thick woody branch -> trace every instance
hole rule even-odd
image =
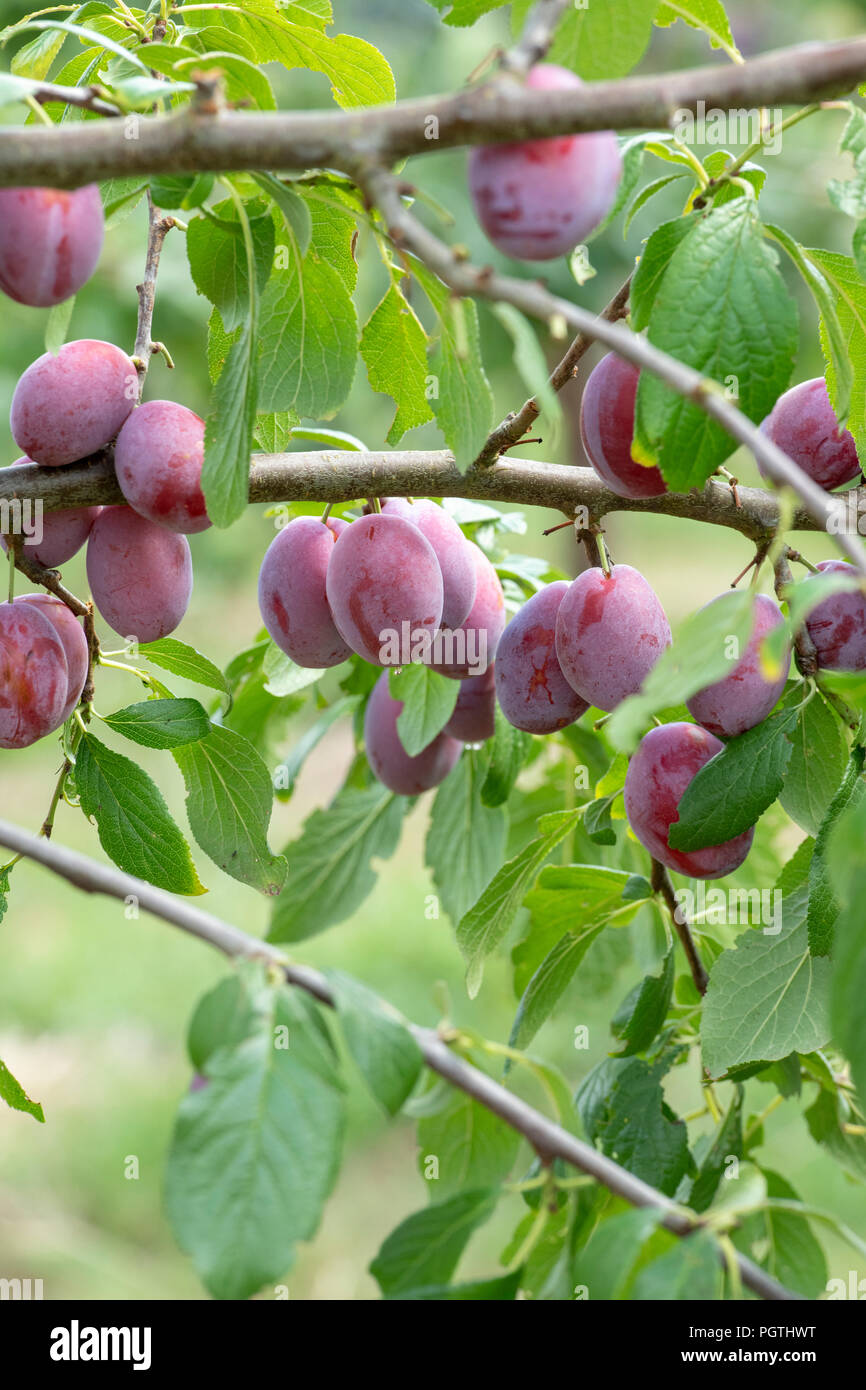
[[[437,1031],[408,1024],[428,1067],[498,1116],[530,1143],[546,1164],[559,1157],[635,1206],[654,1208],[661,1213],[661,1224],[674,1234],[685,1238],[699,1227],[700,1219],[549,1119],[480,1070],[460,1059]],[[335,1000],[324,977],[307,966],[291,964],[278,949],[193,906],[189,901],[172,896],[111,866],[103,865],[45,839],[40,839],[5,821],[0,821],[0,845],[39,863],[84,892],[103,894],[125,902],[133,897],[144,910],[217,948],[231,958],[260,958],[282,969],[287,981],[331,1008]],[[736,1255],[743,1283],[762,1298],[780,1301],[798,1298],[745,1256]]]
[[[227,172],[239,169],[305,170],[321,166],[349,170],[361,159],[389,165],[410,155],[460,146],[608,129],[669,128],[678,112],[696,111],[699,103],[727,110],[812,102],[846,94],[866,78],[866,37],[825,44],[814,43],[769,53],[741,65],[711,65],[680,72],[593,83],[574,91],[529,91],[514,73],[504,72],[481,85],[455,95],[407,100],[391,106],[345,112],[239,113],[209,116],[188,108],[168,117],[138,117],[45,128],[7,126],[0,135],[0,187],[25,183],[68,188],[111,177],[172,172]],[[220,5],[212,6],[218,24]]]

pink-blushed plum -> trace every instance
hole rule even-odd
[[[385,500],[382,510],[385,515],[396,515],[416,525],[432,546],[440,566],[443,580],[443,602],[442,627],[458,628],[467,617],[474,601],[476,588],[476,572],[469,545],[458,524],[444,509],[428,499],[421,499],[411,502],[402,497]]]
[[[533,734],[548,734],[570,725],[587,710],[588,704],[565,678],[556,655],[556,624],[559,607],[569,588],[566,581],[557,581],[546,586],[531,597],[508,623],[498,645],[495,667],[495,679],[497,699],[505,717],[515,727]]]
[[[457,700],[452,716],[444,728],[445,733],[465,743],[481,743],[492,737],[495,731],[495,663],[491,663],[487,670],[478,676],[468,677],[461,682]]]
[[[57,726],[67,720],[79,702],[87,675],[89,663],[89,654],[87,642],[82,625],[66,604],[52,594],[38,593],[21,596],[16,602],[33,604],[52,625],[63,647],[67,663],[67,698]]]
[[[468,173],[469,187],[478,220],[491,242],[507,256],[528,260],[548,260],[570,252],[600,224],[613,205],[622,167],[617,140],[611,130],[521,142],[497,144],[474,149],[470,154]],[[549,92],[581,89],[583,83],[573,72],[553,64],[539,64],[530,70],[525,83],[530,89]]]
[[[618,495],[627,498],[648,498],[664,494],[668,490],[659,468],[644,466],[634,460],[631,453],[634,431],[635,401],[640,373],[638,369],[613,353],[608,353],[595,367],[588,378],[581,402],[580,427],[584,450],[591,465],[603,482]]]
[[[19,749],[29,746],[56,729],[61,722],[68,695],[69,675],[64,647],[53,625],[37,605],[17,600],[0,604],[0,748]]]
[[[43,512],[41,520],[42,540],[25,540],[23,544],[24,553],[48,569],[64,564],[82,548],[101,509],[97,507],[75,507],[52,512]],[[32,461],[22,457],[12,467],[24,466],[35,467]],[[0,546],[6,551],[6,541],[0,536]],[[0,480],[6,470],[0,468]],[[35,524],[35,513],[30,518]]]
[[[338,632],[353,651],[375,665],[401,665],[412,659],[411,648],[432,638],[441,623],[443,596],[442,574],[433,548],[417,527],[401,518],[380,513],[360,517],[342,531],[332,549],[326,577],[326,595]],[[407,643],[411,651],[403,654]]]
[[[806,628],[816,650],[818,664],[822,669],[857,671],[866,669],[866,598],[861,592],[834,593],[814,608],[806,617]],[[856,572],[852,566],[841,560],[829,560],[818,563],[818,570],[823,573],[847,575],[856,579]]]
[[[46,466],[56,466],[83,459],[112,441],[137,402],[138,381],[135,368],[129,356],[115,345],[99,340],[81,339],[63,345],[56,356],[48,352],[34,361],[20,377],[13,395],[10,417],[11,432],[20,449],[33,461]]]
[[[104,215],[98,185],[91,184],[70,192],[38,187],[0,189],[0,289],[19,303],[37,307],[51,307],[75,294],[91,276],[98,262],[104,238]]]
[[[265,555],[259,575],[258,594],[262,618],[272,639],[295,662],[302,667],[322,669],[336,665],[351,656],[351,649],[336,629],[326,595],[326,579],[329,561],[337,541],[336,526],[312,517],[301,516],[288,523],[272,541]]]
[[[365,711],[364,734],[367,757],[376,778],[395,793],[409,796],[419,794],[440,784],[452,769],[461,752],[462,743],[442,731],[421,753],[413,757],[406,752],[400,739],[396,722],[404,703],[391,697],[388,685],[389,675],[385,670],[374,687]]]
[[[574,580],[560,603],[556,624],[556,653],[564,676],[583,699],[601,709],[611,711],[626,697],[637,692],[671,639],[670,626],[659,599],[643,575],[629,565],[616,565],[607,577],[601,568],[589,568]]]
[[[142,516],[173,531],[189,534],[201,532],[211,526],[201,485],[205,423],[196,413],[172,401],[150,401],[133,410],[121,428],[115,447],[115,468],[120,487],[129,504]]]
[[[505,601],[501,583],[494,567],[482,550],[472,542],[467,542],[473,557],[476,575],[476,595],[470,613],[459,628],[441,633],[440,661],[429,661],[432,669],[452,679],[464,680],[473,675],[478,675],[492,663],[506,623]]]
[[[860,476],[861,470],[853,437],[847,429],[842,430],[831,405],[824,377],[819,377],[796,385],[783,394],[761,426],[763,432],[820,486],[829,491]]]
[[[754,618],[752,632],[742,659],[726,677],[698,691],[685,703],[695,720],[714,735],[728,737],[739,735],[761,722],[772,710],[784,689],[790,667],[791,653],[788,644],[778,673],[770,678],[761,668],[760,647],[769,633],[785,622],[777,602],[765,595],[756,595],[754,601]],[[711,601],[705,609],[725,600],[726,594]]]
[[[630,826],[640,842],[657,861],[685,875],[702,879],[719,878],[731,873],[743,863],[752,844],[754,828],[722,844],[688,852],[672,849],[669,844],[670,827],[679,819],[678,807],[687,788],[699,770],[725,747],[716,737],[700,726],[679,722],[657,726],[645,735],[630,761],[624,788],[625,809]]]
[[[186,537],[158,526],[125,506],[104,507],[94,524],[87,545],[87,575],[94,602],[101,616],[118,635],[145,643],[167,636],[177,628],[185,613],[191,596],[193,579],[190,549]]]

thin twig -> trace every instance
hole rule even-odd
[[[524,73],[546,56],[553,42],[557,26],[573,0],[538,0],[528,16],[519,39],[503,56],[503,67],[515,73]]]
[[[133,356],[139,380],[139,391],[143,388],[151,357],[156,350],[163,351],[163,346],[154,344],[152,337],[152,325],[155,302],[156,281],[163,244],[168,233],[177,224],[172,216],[163,216],[154,205],[149,188],[147,195],[149,216],[146,261],[143,279],[136,287],[139,301],[137,328]]]
[[[666,867],[653,858],[651,873],[651,885],[654,893],[661,896],[668,909],[688,962],[693,981],[700,994],[705,995],[708,983],[708,974],[700,958],[697,946],[692,935],[690,925],[682,905],[678,902],[673,885]]]

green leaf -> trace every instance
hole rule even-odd
[[[348,696],[338,700],[323,711],[319,719],[296,740],[282,764],[276,771],[273,779],[278,800],[288,801],[294,791],[298,775],[307,758],[318,745],[326,733],[337,721],[355,710],[360,702],[360,696]]]
[[[2,1060],[0,1060],[0,1098],[11,1108],[29,1114],[39,1122],[44,1124],[45,1118],[41,1104],[30,1099],[24,1090]]]
[[[691,27],[706,32],[712,48],[724,50],[729,56],[736,59],[740,54],[734,40],[726,12],[721,0],[665,0],[659,6],[655,16],[655,25],[666,28],[680,18]]]
[[[329,971],[327,977],[333,990],[338,1016],[347,1047],[373,1095],[390,1115],[398,1113],[414,1088],[423,1066],[423,1055],[401,1016],[362,983],[341,972]]]
[[[297,664],[273,642],[269,642],[265,651],[263,661],[263,673],[266,678],[265,690],[271,695],[278,698],[298,693],[316,683],[324,673],[324,669],[302,667]]]
[[[189,645],[175,638],[168,637],[139,646],[139,656],[148,663],[152,663],[182,678],[229,695],[231,690],[222,672],[206,657]]]
[[[625,1045],[618,1055],[626,1056],[645,1051],[658,1034],[664,1022],[672,996],[675,966],[673,950],[667,952],[660,972],[656,975],[649,975],[636,985],[619,1007],[611,1022],[611,1030]]]
[[[678,805],[676,822],[671,825],[668,840],[672,848],[689,851],[724,843],[754,826],[759,818],[779,795],[793,747],[789,737],[798,721],[798,710],[783,710],[729,741],[723,749],[701,768],[689,784]]]
[[[793,751],[779,799],[787,814],[811,836],[817,833],[843,776],[847,760],[847,749],[839,720],[820,695],[816,693],[801,710],[796,729],[792,735]]]
[[[584,1249],[577,1254],[574,1273],[576,1283],[586,1290],[592,1302],[618,1300],[628,1296],[627,1291],[645,1244],[657,1229],[662,1215],[658,1209],[646,1207],[628,1210],[607,1218],[595,1227]]]
[[[632,325],[635,331],[642,331],[648,326],[655,303],[673,255],[682,242],[689,237],[700,219],[700,213],[691,213],[662,224],[653,232],[645,245],[632,279],[629,300]]]
[[[742,1159],[744,1150],[742,1120],[743,1088],[736,1085],[729,1108],[721,1120],[706,1150],[700,1158],[698,1169],[689,1196],[689,1205],[695,1212],[702,1213],[712,1204],[728,1166],[729,1158]]]
[[[69,298],[52,307],[47,317],[44,340],[46,351],[56,356],[65,342],[75,303],[75,294]]]
[[[484,1190],[461,1193],[445,1201],[427,1207],[409,1216],[387,1237],[369,1268],[386,1298],[398,1297],[408,1291],[449,1282],[472,1233],[490,1217],[495,1207],[498,1193]]]
[[[331,1049],[324,1041],[316,1009],[301,993],[261,988],[256,999],[255,1027],[237,1045],[220,1048],[208,1058],[208,1086],[189,1094],[181,1104],[170,1151],[166,1179],[167,1211],[178,1242],[190,1254],[210,1294],[219,1299],[245,1299],[282,1277],[292,1261],[294,1244],[313,1236],[338,1169],[344,1120],[342,1090]]]
[[[146,192],[148,185],[147,181],[139,177],[110,179],[100,184],[100,192],[102,197],[106,228],[109,229],[121,222],[132,212]]]
[[[492,310],[512,339],[514,364],[529,395],[536,399],[540,406],[540,413],[548,423],[545,427],[553,432],[551,442],[555,446],[563,421],[563,412],[559,396],[550,381],[549,367],[535,328],[525,316],[511,304],[499,303],[492,306]]]
[[[638,1272],[629,1294],[630,1299],[636,1301],[714,1301],[720,1298],[722,1273],[719,1258],[719,1247],[709,1231],[699,1231],[687,1239],[680,1239],[664,1254],[652,1261]]]
[[[423,424],[434,417],[426,394],[427,380],[426,334],[414,311],[393,282],[384,297],[373,311],[362,332],[359,351],[367,369],[370,385],[375,391],[390,395],[395,402],[396,412],[386,438],[388,445],[396,445],[407,431]]]
[[[197,290],[217,308],[224,330],[230,334],[244,323],[249,313],[251,293],[250,274],[255,271],[255,293],[262,295],[270,277],[274,260],[274,224],[270,214],[248,217],[253,246],[253,262],[248,262],[243,230],[232,201],[228,200],[215,206],[211,214],[192,218],[187,233],[187,252],[191,275]]]
[[[241,973],[238,971],[222,980],[201,998],[190,1021],[187,1036],[187,1049],[191,1062],[198,1073],[204,1072],[210,1057],[222,1047],[236,1047],[248,1036],[255,1024],[253,1006],[248,985]]]
[[[549,60],[572,69],[586,80],[625,77],[641,59],[649,43],[658,0],[621,0],[616,4],[584,4],[566,9],[548,56]],[[531,7],[531,0],[518,0],[512,7],[512,23],[514,28],[521,27]]]
[[[604,922],[566,932],[546,956],[532,977],[521,999],[510,1033],[509,1046],[522,1049],[529,1045],[541,1026],[551,1015],[589,948],[605,928]]]
[[[389,691],[393,699],[402,701],[404,707],[397,719],[397,731],[404,749],[410,757],[420,755],[443,729],[453,714],[460,688],[460,683],[442,676],[421,663],[413,663],[399,669],[392,669],[389,675]]]
[[[661,1079],[670,1064],[667,1060],[651,1064],[637,1057],[605,1059],[592,1070],[577,1089],[576,1104],[591,1142],[600,1143],[604,1153],[670,1197],[688,1170],[690,1162],[686,1124],[672,1116],[664,1100]]]
[[[299,421],[297,414],[291,411],[258,414],[254,430],[254,440],[265,453],[281,453],[286,452]]]
[[[372,890],[377,878],[371,860],[389,858],[396,848],[408,802],[377,783],[365,789],[343,788],[327,810],[316,810],[305,823],[301,836],[287,846],[284,852],[288,862],[291,890],[280,898],[271,921],[269,940],[296,942],[350,917]]]
[[[651,199],[666,188],[673,182],[689,176],[687,172],[683,171],[659,177],[644,187],[630,205],[624,223],[623,232],[625,237],[635,217]]]
[[[853,1134],[844,1127],[856,1122],[862,1127],[862,1116],[852,1111],[847,1099],[841,1092],[833,1093],[821,1088],[815,1102],[803,1113],[810,1133],[816,1143],[820,1144],[849,1175],[862,1182],[866,1180],[866,1140],[862,1133]]]
[[[481,790],[486,780],[487,762],[486,753],[465,749],[452,771],[437,791],[433,804],[425,848],[425,862],[432,871],[434,884],[445,910],[455,924],[459,924],[500,868],[505,850],[507,815],[502,807],[491,808],[481,801]]]
[[[862,777],[866,752],[863,747],[855,746],[851,754],[844,778],[828,809],[817,835],[809,872],[809,896],[807,918],[809,949],[814,956],[829,955],[833,941],[833,928],[840,907],[833,875],[827,861],[828,842],[837,823],[846,812],[854,813],[862,803],[865,789]]]
[[[477,309],[473,300],[452,298],[449,289],[420,262],[412,260],[413,271],[438,315],[440,324],[439,338],[431,356],[429,366],[435,392],[431,399],[432,408],[447,445],[454,454],[459,469],[464,472],[483,447],[493,422],[493,395],[483,367]]]
[[[309,205],[299,194],[268,173],[257,173],[252,176],[259,185],[272,199],[279,209],[286,228],[295,242],[298,254],[303,257],[307,254],[312,236],[312,220]]]
[[[492,741],[489,745],[489,761],[486,775],[481,790],[481,799],[484,805],[492,807],[506,804],[531,746],[531,736],[516,728],[506,719],[497,702],[494,712],[495,727]]]
[[[403,1301],[513,1301],[521,1284],[522,1268],[518,1268],[512,1272],[501,1276],[454,1285],[436,1285],[404,1292],[394,1297]]]
[[[477,1188],[493,1188],[503,1181],[512,1168],[517,1152],[520,1137],[517,1132],[485,1107],[461,1091],[450,1092],[446,1105],[435,1113],[419,1120],[417,1136],[419,1170],[426,1179],[429,1191],[438,1198]]]
[[[848,181],[833,179],[829,180],[827,188],[829,198],[835,208],[858,221],[866,216],[866,114],[852,102],[848,102],[849,118],[842,135],[839,147],[840,154],[851,153],[854,165],[854,177]]]
[[[199,880],[186,841],[171,816],[161,793],[146,772],[131,760],[113,751],[88,732],[82,739],[76,754],[75,782],[82,809],[87,817],[95,819],[100,842],[107,855],[124,871],[173,892],[196,896],[206,891]]]
[[[194,837],[203,850],[224,872],[270,896],[278,895],[286,877],[286,864],[283,858],[272,854],[266,841],[273,802],[273,789],[268,769],[250,742],[235,731],[220,725],[212,725],[207,738],[173,749],[173,755],[182,773],[187,793],[187,812]]]
[[[1,923],[8,909],[8,894],[10,890],[8,869],[2,869],[0,872],[0,921]]]
[[[828,891],[831,884],[846,902],[836,921],[831,981],[831,1018],[834,1038],[849,1060],[853,1079],[861,1099],[866,1097],[866,1028],[862,1003],[862,990],[866,981],[866,943],[863,930],[862,906],[866,877],[862,868],[863,827],[866,820],[866,803],[861,794],[856,801],[849,799],[848,808],[831,821],[828,812],[826,837],[823,826],[816,843],[816,855],[822,844],[822,874],[826,876]]]
[[[504,5],[507,0],[428,0],[443,16],[444,22],[448,25],[456,27],[463,27],[472,25],[483,15]]]
[[[762,421],[788,383],[798,345],[797,309],[779,273],[776,252],[768,246],[751,200],[741,198],[700,216],[674,251],[658,289],[649,322],[648,341],[723,386],[734,382],[741,410],[753,421]],[[679,492],[700,486],[736,448],[736,442],[696,404],[676,394],[650,373],[640,374],[635,414],[635,458],[659,465],[670,488]]]
[[[763,1253],[759,1261],[771,1276],[806,1299],[817,1299],[827,1289],[828,1272],[824,1253],[809,1224],[807,1217],[793,1210],[781,1210],[767,1207],[748,1216],[735,1235],[735,1243],[745,1250],[757,1245]],[[785,1179],[775,1172],[763,1169],[767,1184],[767,1192],[770,1199],[798,1201],[798,1195]]]
[[[66,35],[63,30],[50,27],[17,50],[10,63],[12,74],[41,81],[46,78],[65,41]],[[9,37],[9,32],[4,30],[4,39]]]
[[[243,514],[248,502],[249,463],[258,406],[256,370],[257,331],[251,317],[229,348],[219,375],[213,386],[205,436],[205,455],[202,473],[202,483],[210,519],[217,526],[229,526]]]
[[[825,278],[834,297],[839,322],[853,374],[847,425],[855,439],[858,455],[866,458],[866,284],[853,259],[840,254],[820,249],[809,249],[806,254]],[[833,336],[821,321],[821,343],[826,365],[825,373],[830,400],[839,415],[843,417],[846,394],[845,379],[838,374],[834,359]]]
[[[160,749],[165,749],[198,741],[207,736],[211,725],[208,716],[199,702],[193,699],[160,699],[141,702],[126,707],[104,718],[104,722],[116,732],[143,746]]]

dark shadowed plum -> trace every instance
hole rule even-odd
[[[298,665],[309,668],[328,668],[351,656],[351,649],[336,630],[326,596],[326,578],[329,560],[337,540],[335,523],[327,525],[314,517],[297,517],[280,531],[267,550],[260,570],[258,590],[260,611],[267,630],[277,645]]]
[[[461,684],[453,714],[444,729],[445,733],[465,743],[480,743],[492,737],[495,731],[495,664],[493,663],[482,674],[464,679]]]
[[[516,143],[503,143],[474,149],[469,157],[469,187],[479,222],[491,242],[504,254],[518,259],[548,260],[569,252],[600,224],[612,206],[622,170],[617,140],[611,130]],[[528,88],[546,91],[579,89],[584,85],[573,72],[553,64],[540,64],[531,69],[526,80]]]
[[[133,362],[122,350],[106,341],[83,339],[64,344],[56,356],[46,352],[27,368],[18,382],[13,395],[10,418],[11,432],[17,444],[30,459],[45,466],[61,465],[87,457],[112,440],[132,410],[137,399],[138,381]]]
[[[191,556],[187,539],[151,522],[125,506],[104,508],[94,523],[87,545],[87,574],[94,602],[102,617],[117,634],[146,643],[168,635],[179,625],[187,609],[193,582]]]
[[[866,597],[860,592],[841,592],[830,596],[811,611],[806,620],[806,629],[816,649],[818,664],[823,669],[857,671],[866,669]],[[852,566],[841,560],[819,562],[818,571],[843,574],[856,578],[856,572]]]
[[[399,516],[416,525],[432,546],[440,566],[443,580],[443,602],[442,627],[457,628],[467,617],[474,601],[476,586],[475,566],[468,543],[457,523],[442,507],[425,498],[411,502],[403,498],[392,498],[383,503],[383,514]]]
[[[121,489],[128,502],[139,514],[173,531],[190,534],[203,531],[210,526],[201,485],[205,424],[199,416],[184,406],[168,401],[150,401],[135,409],[122,426],[115,446],[115,468]]]
[[[742,659],[726,677],[700,690],[685,703],[695,720],[715,735],[726,737],[739,735],[762,721],[770,713],[785,687],[791,659],[790,648],[786,648],[779,673],[771,679],[761,670],[760,649],[766,635],[785,622],[778,604],[767,595],[756,595],[754,602],[754,621],[751,636]],[[713,600],[705,608],[726,600],[728,593]]]
[[[665,493],[667,488],[661,473],[657,467],[644,467],[633,459],[631,453],[634,430],[635,401],[639,377],[639,370],[613,353],[608,353],[597,365],[588,378],[581,402],[580,427],[584,450],[594,470],[606,485],[620,496],[631,498],[655,497]]]
[[[52,512],[43,512],[41,520],[42,540],[25,540],[23,546],[24,553],[49,569],[64,564],[81,549],[100,510],[98,507],[75,507]],[[12,467],[35,466],[29,459],[21,458]],[[33,511],[29,521],[34,526],[37,520]],[[5,540],[0,536],[0,546],[6,549]],[[0,480],[6,470],[0,468]]]
[[[59,727],[68,696],[69,676],[64,647],[53,625],[37,605],[17,600],[0,604],[0,747],[19,749],[30,745]]]
[[[71,192],[35,187],[0,189],[0,289],[19,303],[39,307],[53,306],[75,294],[91,276],[99,259],[104,237],[104,220],[102,202],[97,184],[91,184]]]
[[[331,553],[326,580],[327,597],[338,632],[354,651],[375,665],[399,665],[405,663],[394,647],[430,640],[441,622],[443,595],[442,574],[433,548],[417,527],[399,517],[376,514],[360,517],[341,532]]]
[[[442,660],[429,662],[433,670],[453,679],[463,680],[472,675],[480,675],[493,660],[506,622],[505,600],[501,584],[494,567],[482,550],[475,543],[467,542],[474,562],[476,577],[476,595],[470,612],[463,624],[455,630],[446,630],[440,636],[438,654]]]
[[[853,437],[848,430],[840,431],[838,420],[831,405],[824,378],[820,377],[796,385],[781,396],[761,426],[764,433],[818,484],[829,491],[859,476],[861,472]]]
[[[562,671],[573,688],[589,703],[610,712],[625,698],[637,691],[671,639],[669,624],[659,599],[644,577],[629,565],[616,565],[607,578],[600,567],[588,569],[575,579],[560,603],[556,627],[556,651]]]
[[[688,852],[672,849],[668,843],[670,826],[678,820],[678,806],[689,784],[700,769],[725,746],[718,739],[700,726],[684,723],[670,723],[653,728],[642,740],[630,761],[624,789],[625,808],[630,826],[639,840],[657,861],[685,875],[703,879],[718,878],[734,871],[744,862],[752,843],[755,830],[751,829],[722,844]]]
[[[65,603],[53,595],[46,593],[22,595],[16,602],[32,604],[49,620],[62,644],[67,663],[67,698],[57,725],[66,721],[79,702],[87,674],[89,661],[88,645],[82,625]]]
[[[572,723],[587,710],[588,704],[575,690],[565,678],[556,655],[556,623],[559,607],[570,586],[564,581],[556,581],[534,594],[508,623],[497,648],[495,681],[497,697],[505,718],[515,727],[534,734],[552,733]]]
[[[376,683],[365,711],[364,734],[367,756],[375,777],[393,792],[404,795],[415,795],[439,785],[449,773],[458,759],[463,744],[442,731],[418,756],[410,757],[402,746],[396,724],[404,703],[391,697],[388,685],[388,672],[384,671]]]

